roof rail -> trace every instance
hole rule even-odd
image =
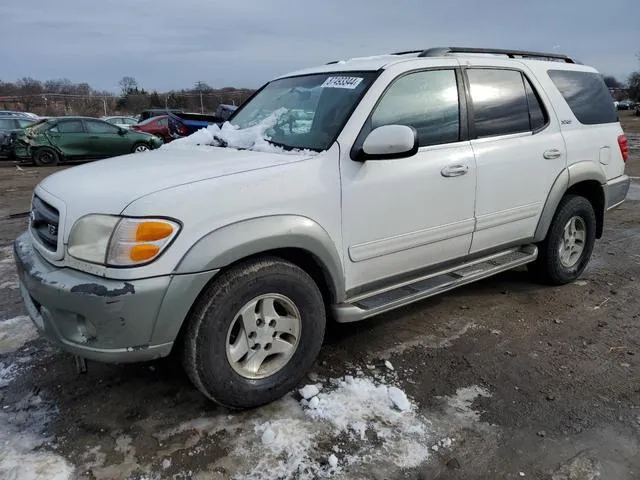
[[[577,63],[571,58],[562,54],[526,51],[503,49],[482,48],[468,47],[438,47],[424,50],[419,53],[418,57],[434,57],[443,56],[452,53],[497,54],[505,55],[511,58],[531,58],[548,59],[561,60],[567,63]]]

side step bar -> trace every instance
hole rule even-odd
[[[347,323],[362,320],[409,304],[461,286],[534,261],[537,257],[538,251],[536,245],[527,245],[522,247],[514,248],[480,258],[440,271],[429,274],[378,290],[354,297],[334,307],[335,319],[341,323]]]

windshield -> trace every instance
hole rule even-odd
[[[328,149],[335,139],[358,102],[375,77],[377,72],[327,73],[285,78],[271,82],[239,109],[229,122],[235,129],[242,131],[266,122],[270,125],[262,133],[265,140],[274,145],[285,149],[310,150],[320,151]]]

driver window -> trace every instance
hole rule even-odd
[[[411,126],[415,128],[418,134],[419,146],[426,146],[450,143],[459,141],[459,108],[457,82],[454,70],[432,70],[413,73],[398,78],[385,93],[371,116],[371,129],[386,125],[396,124]]]

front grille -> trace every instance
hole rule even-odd
[[[55,252],[57,249],[59,220],[59,211],[54,207],[35,195],[32,202],[32,207],[30,217],[30,224],[32,232],[43,245],[48,249]]]

